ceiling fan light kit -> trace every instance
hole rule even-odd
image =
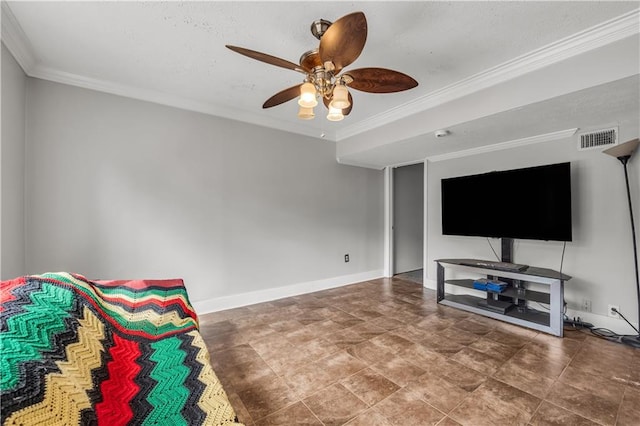
[[[299,109],[298,114],[298,118],[305,120],[309,120],[314,118],[315,117],[315,113],[314,112],[313,107],[306,107],[300,106]]]
[[[316,97],[317,92],[315,86],[309,82],[304,82],[300,87],[300,98],[298,101],[298,103],[301,107],[310,108],[316,107],[318,103]]]
[[[313,109],[318,103],[319,96],[328,110],[327,120],[340,121],[352,111],[353,100],[348,88],[370,93],[391,93],[403,91],[416,87],[418,83],[408,75],[392,70],[380,68],[363,68],[340,74],[342,70],[358,58],[364,47],[367,35],[367,23],[363,12],[355,12],[341,18],[333,23],[322,18],[311,23],[311,34],[320,41],[319,48],[308,51],[302,55],[298,64],[257,51],[230,45],[226,47],[245,56],[273,65],[303,73],[305,77],[302,84],[285,89],[272,96],[263,104],[263,108],[273,107],[298,97],[299,108],[298,117],[305,120],[313,119],[315,115]]]
[[[329,106],[329,111],[327,117],[328,121],[340,121],[344,119],[344,115],[341,109],[335,108],[331,106]]]

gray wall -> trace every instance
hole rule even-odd
[[[423,268],[423,238],[424,218],[423,214],[424,208],[424,179],[423,175],[424,165],[421,163],[408,166],[394,168],[393,183],[393,230],[394,242],[393,247],[394,257],[393,261],[394,269],[394,274],[415,270]]]
[[[0,279],[9,279],[25,274],[25,245],[24,202],[25,186],[24,182],[25,170],[25,103],[27,78],[23,71],[3,43],[1,48],[2,69],[1,88],[2,98],[0,162]]]
[[[57,270],[77,272],[94,279],[184,277],[192,302],[382,269],[383,172],[336,164],[334,143],[186,111],[36,79],[29,79],[27,101],[27,268],[29,273]],[[350,253],[351,262],[344,263],[345,254]]]
[[[581,310],[582,299],[592,300],[592,313],[606,317],[607,304],[619,305],[624,315],[633,322],[637,322],[637,305],[629,215],[622,166],[617,160],[596,150],[578,152],[575,138],[560,140],[445,161],[427,163],[428,221],[427,267],[429,280],[433,286],[436,276],[434,260],[440,258],[475,258],[496,260],[485,238],[448,236],[442,236],[440,202],[440,178],[570,161],[572,169],[572,194],[573,240],[567,244],[562,271],[573,277],[565,286],[565,296],[569,309]],[[561,261],[562,242],[514,240],[514,262],[559,270]],[[635,223],[639,222],[640,155],[636,155],[628,165],[635,209]],[[638,137],[638,121],[620,123],[620,142]],[[500,254],[500,239],[491,239],[494,249]],[[625,323],[622,328],[628,327],[627,332],[633,332]],[[597,325],[603,325],[600,318]]]

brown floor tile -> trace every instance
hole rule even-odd
[[[401,387],[406,385],[413,380],[422,375],[425,371],[422,369],[399,357],[371,365],[372,369],[381,374]]]
[[[400,387],[380,374],[368,368],[340,381],[341,384],[359,398],[370,406],[372,406],[399,389]]]
[[[501,361],[485,353],[477,351],[471,348],[466,347],[450,357],[451,359],[458,362],[463,365],[485,374],[491,375],[502,365]]]
[[[357,317],[367,321],[381,316],[383,315],[379,312],[374,310],[368,309],[358,309],[351,313]]]
[[[383,401],[376,405],[376,409],[393,425],[420,425],[422,426],[435,425],[446,416],[443,413],[427,403],[416,398],[412,393],[405,389],[401,389]]]
[[[282,319],[284,320],[277,321],[268,325],[273,329],[278,332],[285,332],[301,328],[304,324],[294,319]]]
[[[237,393],[253,420],[257,421],[268,415],[273,413],[297,401],[295,394],[289,389],[282,379],[276,378],[277,379],[270,378],[263,380],[255,381],[247,388],[238,392]]]
[[[566,336],[567,332],[565,329],[565,337],[559,337],[551,335],[544,333],[538,333],[532,341],[536,343],[560,348],[564,350],[566,354],[572,357],[578,352],[582,345],[584,340],[578,340],[572,339]]]
[[[388,351],[396,354],[404,349],[408,348],[416,344],[398,335],[393,332],[389,332],[370,339],[370,342]]]
[[[627,386],[619,412],[617,425],[622,426],[630,426],[637,425],[640,421],[640,391]]]
[[[211,337],[203,336],[209,352],[216,352],[228,349],[239,345],[248,343],[249,337],[245,335],[240,332],[231,332]]]
[[[587,393],[591,393],[615,403],[620,403],[624,394],[625,386],[620,386],[619,382],[602,377],[590,374],[573,367],[569,365],[559,378],[558,382],[569,384]]]
[[[545,400],[603,425],[614,425],[616,421],[618,410],[621,404],[624,393],[624,388],[613,381],[569,367],[556,382],[547,396]]]
[[[369,323],[384,329],[388,331],[404,326],[405,324],[404,322],[385,316],[381,316],[368,321]]]
[[[359,415],[347,423],[345,424],[348,426],[394,426],[388,420],[374,409],[370,409]]]
[[[464,400],[460,405],[451,412],[449,416],[463,425],[471,425],[475,426],[488,425],[526,425],[533,415],[541,400],[532,395],[528,394],[501,382],[489,379],[481,386]]]
[[[200,315],[198,319],[200,327],[202,327],[211,323],[219,322],[246,316],[250,315],[251,311],[246,307],[241,307]]]
[[[513,356],[519,349],[482,337],[469,345],[469,347],[477,351],[484,353],[493,357],[501,361],[501,362],[505,362]]]
[[[393,333],[406,339],[413,342],[418,343],[425,339],[429,335],[429,331],[415,325],[409,324],[394,330],[393,329]]]
[[[464,399],[470,394],[468,392],[440,377],[426,373],[416,380],[408,384],[405,389],[420,399],[428,403],[443,412],[448,413],[453,409]]]
[[[565,357],[560,357],[546,356],[538,351],[536,348],[526,347],[516,353],[506,364],[514,364],[531,371],[549,378],[557,378],[564,370],[568,366],[569,359]]]
[[[230,388],[225,388],[226,393],[230,403],[234,409],[237,417],[240,423],[244,424],[245,426],[249,426],[254,424],[253,420],[250,415],[244,404],[238,395],[234,392],[229,389]]]
[[[432,333],[427,333],[425,338],[420,342],[422,345],[427,346],[431,348],[435,351],[442,354],[447,356],[452,355],[456,353],[466,346],[438,334]]]
[[[598,424],[562,408],[545,401],[539,406],[539,408],[529,424],[532,426],[595,426]]]
[[[279,379],[275,372],[262,360],[258,360],[240,364],[231,369],[219,369],[220,378],[223,383],[232,387],[234,391],[238,392],[254,385],[254,384],[263,380],[279,380]]]
[[[350,328],[339,330],[333,333],[326,336],[326,339],[336,346],[343,349],[353,346],[368,340],[360,334],[354,331]]]
[[[291,425],[304,426],[322,426],[322,422],[301,402],[297,402],[297,403],[282,409],[262,419],[255,423],[256,426],[274,426],[278,425],[287,426]]]
[[[580,350],[575,356],[571,362],[571,366],[587,373],[618,381],[618,382],[624,385],[635,378],[632,368],[634,357],[633,353],[628,351],[629,348],[613,343],[592,338],[588,338],[583,344]]]
[[[513,324],[501,321],[496,321],[496,328],[505,332],[517,335],[527,340],[531,340],[535,338],[539,333],[538,331],[523,327]]]
[[[452,326],[456,323],[462,319],[455,317],[447,317],[442,314],[440,310],[446,308],[438,305],[438,312],[430,315],[420,320],[414,324],[415,326],[431,332],[441,328],[447,328]]]
[[[225,321],[213,322],[204,322],[200,321],[200,332],[203,337],[213,337],[218,335],[236,331],[238,327],[229,320],[223,320]]]
[[[441,421],[437,423],[437,426],[462,426],[462,425],[449,417],[446,417],[441,420]]]
[[[229,369],[241,364],[261,360],[260,355],[248,344],[241,344],[226,350],[222,350],[211,354],[211,363],[214,369],[221,368]]]
[[[346,350],[350,355],[355,357],[368,365],[374,364],[380,362],[386,362],[396,358],[396,355],[381,347],[373,344],[369,340],[348,348]]]
[[[469,345],[476,341],[480,338],[479,335],[469,332],[462,330],[453,326],[448,328],[436,331],[437,334],[453,342],[455,342],[465,346]]]
[[[429,346],[421,344],[416,344],[403,349],[397,355],[409,362],[423,369],[428,372],[438,368],[439,363],[446,363],[447,358],[443,355],[433,350]]]
[[[478,335],[485,335],[492,331],[492,330],[496,328],[496,324],[491,324],[483,323],[476,321],[475,318],[467,318],[462,320],[455,323],[453,327],[460,330]]]
[[[350,355],[345,351],[340,351],[323,358],[312,365],[326,372],[336,381],[349,376],[365,368],[366,364],[360,360]]]
[[[293,392],[301,399],[309,396],[316,392],[320,389],[325,388],[336,382],[336,379],[326,371],[319,370],[315,364],[310,364],[295,371],[288,371],[283,374],[284,379]]]
[[[307,325],[301,328],[283,333],[286,340],[295,345],[299,345],[300,344],[314,339],[318,337],[313,325]]]
[[[387,332],[386,330],[373,324],[369,322],[364,322],[349,328],[349,330],[358,334],[366,340],[376,337]]]
[[[486,338],[493,340],[500,343],[518,348],[525,346],[530,340],[519,335],[500,329],[495,329],[485,335]]]
[[[471,392],[481,385],[487,378],[487,376],[477,371],[464,366],[461,364],[452,360],[447,360],[443,362],[435,364],[433,370],[428,371],[428,373],[440,376],[455,385],[466,391]]]
[[[555,382],[555,378],[550,378],[534,370],[530,370],[516,362],[506,362],[497,372],[492,375],[492,377],[519,389],[541,398],[547,397],[546,396]]]
[[[368,408],[366,404],[343,386],[339,384],[335,384],[327,388],[322,390],[304,400],[305,405],[326,425],[341,425],[363,412]]]

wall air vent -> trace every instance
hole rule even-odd
[[[617,128],[610,128],[608,129],[604,129],[586,132],[579,135],[578,150],[582,151],[602,148],[617,144]]]

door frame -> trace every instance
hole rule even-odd
[[[408,166],[416,164],[423,164],[423,283],[427,283],[427,270],[426,266],[427,258],[427,237],[428,233],[427,222],[427,174],[428,159],[425,159],[384,167],[384,240],[383,273],[384,277],[389,278],[393,277],[394,267],[394,231],[393,227],[394,219],[393,215],[394,205],[393,182],[393,169],[399,167]]]

